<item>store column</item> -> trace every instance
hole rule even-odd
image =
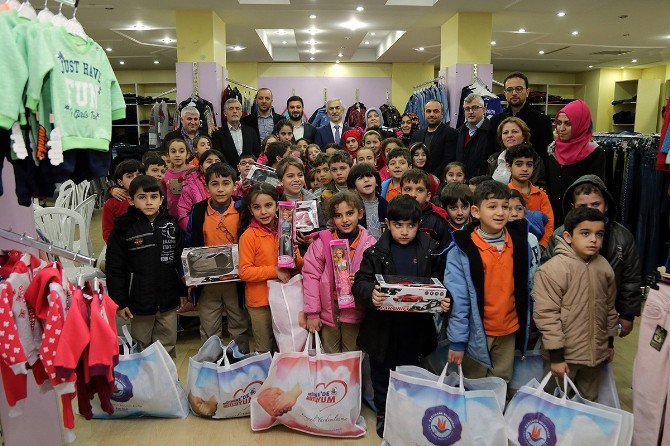
[[[440,75],[444,78],[449,94],[449,106],[452,126],[456,126],[460,97],[460,90],[473,82],[475,64],[477,68],[477,76],[491,89],[493,67],[491,61],[492,13],[462,12],[456,14],[441,26],[441,44]]]

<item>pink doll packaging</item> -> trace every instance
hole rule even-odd
[[[278,204],[278,213],[279,217],[278,226],[278,238],[279,244],[278,261],[277,266],[281,268],[295,268],[295,226],[294,222],[296,206],[294,202],[280,201]]]
[[[351,288],[350,276],[351,272],[351,262],[349,252],[349,242],[345,239],[330,240],[330,248],[332,261],[334,272],[334,278],[338,302],[338,307],[341,309],[355,307],[355,303]]]

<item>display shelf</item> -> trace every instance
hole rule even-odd
[[[546,93],[544,101],[538,102],[529,102],[529,104],[546,114],[549,115],[549,108],[566,105],[565,103],[561,104],[551,103],[549,101],[549,95],[559,96],[570,99],[584,99],[585,95],[585,84],[557,83],[529,83],[529,90],[534,91],[538,91]],[[503,93],[503,87],[494,85],[494,93],[499,94]],[[550,113],[556,113],[556,109],[552,108]],[[503,106],[507,105],[507,101],[502,101]]]
[[[617,124],[612,121],[612,126],[613,130],[633,127],[633,131],[641,133],[656,133],[659,116],[659,101],[661,90],[661,79],[632,79],[628,80],[616,81],[614,91],[614,101],[626,100],[636,98],[629,102],[613,104],[613,115],[622,111],[629,112],[634,114],[634,123]]]
[[[126,115],[131,123],[134,116],[134,123],[112,124],[113,129],[112,142],[124,142],[132,144],[139,144],[141,135],[148,132],[149,124],[143,124],[140,122],[150,119],[151,111],[154,104],[126,104]],[[144,82],[140,83],[119,83],[121,89],[124,94],[133,94],[136,96],[146,96],[157,97],[162,93],[176,87],[176,83],[172,82]],[[176,91],[160,97],[172,100],[176,100]],[[175,112],[176,103],[167,103],[171,114]]]

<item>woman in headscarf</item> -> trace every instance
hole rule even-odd
[[[397,137],[402,140],[406,147],[410,147],[412,135],[418,128],[418,117],[413,113],[405,113],[401,116],[401,120],[400,129],[396,133]]]
[[[548,170],[547,174],[550,200],[554,211],[557,226],[562,223],[564,217],[562,203],[566,190],[581,176],[589,174],[596,175],[605,181],[606,163],[604,151],[592,139],[592,123],[590,110],[583,100],[575,100],[563,107],[556,116],[555,121],[556,140],[548,147]]]
[[[365,117],[366,119],[366,131],[373,130],[377,131],[381,135],[382,139],[390,138],[395,136],[393,132],[388,130],[384,126],[384,120],[383,116],[381,112],[378,108],[372,107],[368,109],[367,108]]]

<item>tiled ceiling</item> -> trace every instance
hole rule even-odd
[[[542,71],[584,71],[590,65],[597,67],[641,66],[670,60],[670,0],[566,0],[556,1],[534,0],[340,0],[207,0],[187,4],[174,0],[102,0],[83,0],[77,15],[88,34],[103,46],[112,49],[109,55],[115,68],[123,60],[125,69],[163,69],[176,63],[176,43],[161,39],[175,39],[175,10],[185,7],[216,11],[227,26],[228,62],[309,62],[313,56],[315,62],[424,62],[439,65],[440,51],[440,26],[458,11],[493,12],[492,59],[496,69],[516,69]],[[564,17],[557,17],[559,10],[566,13]],[[244,47],[241,51],[234,51],[235,46]]]

